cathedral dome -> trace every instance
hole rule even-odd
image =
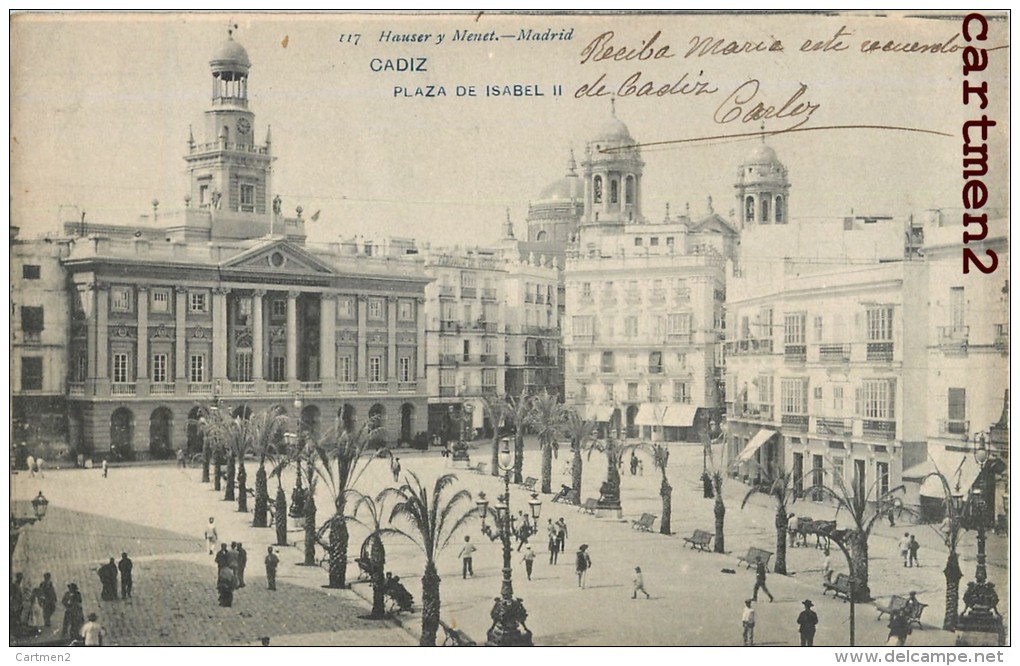
[[[582,179],[575,174],[566,176],[550,184],[542,190],[538,198],[539,201],[569,201],[573,199],[579,200],[583,199],[584,193],[584,187]]]
[[[614,117],[601,127],[595,137],[595,141],[623,141],[632,142],[633,140],[626,124]]]
[[[227,70],[236,71],[245,71],[250,68],[251,64],[247,53],[244,47],[232,39],[232,34],[228,34],[228,39],[223,42],[215,51],[210,61],[210,65],[214,70],[221,71]]]
[[[780,163],[776,153],[771,147],[764,143],[759,143],[743,163],[746,165],[767,165]]]

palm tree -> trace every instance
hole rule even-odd
[[[535,397],[531,400],[532,409],[527,422],[534,428],[538,437],[542,453],[541,478],[541,493],[551,493],[552,462],[554,453],[558,450],[558,439],[562,433],[565,418],[564,407],[560,404],[556,395],[545,392]]]
[[[579,499],[581,495],[582,473],[582,453],[594,438],[596,427],[595,422],[585,419],[574,409],[566,410],[566,417],[563,432],[565,437],[569,437],[572,455],[571,476],[571,485],[576,497]]]
[[[724,540],[724,522],[726,509],[722,494],[722,488],[724,479],[722,475],[719,471],[712,472],[712,479],[715,495],[713,512],[715,520],[715,539],[714,552],[721,553],[725,553]]]
[[[282,485],[282,471],[291,464],[291,456],[287,456],[277,464],[269,475],[276,477],[278,483],[278,487],[274,501],[274,512],[275,528],[277,540],[276,544],[281,546],[288,545],[287,536],[288,518],[287,514],[288,508],[286,494]]]
[[[483,408],[492,425],[493,430],[491,459],[490,463],[491,467],[491,472],[493,476],[499,476],[498,460],[500,437],[500,429],[506,417],[508,407],[506,397],[502,396],[485,396],[483,399]]]
[[[515,432],[515,448],[513,478],[514,483],[519,484],[523,482],[522,472],[524,457],[524,430],[527,424],[531,410],[531,400],[525,389],[519,396],[506,396],[507,410],[505,416],[512,421]],[[494,465],[495,472],[499,465]]]
[[[370,579],[373,591],[372,619],[381,619],[385,617],[385,575],[386,554],[382,536],[388,531],[382,525],[382,494],[375,500],[352,489],[348,491],[352,496],[357,498],[351,512],[350,519],[367,528],[369,533],[363,542],[361,548],[361,557],[368,560],[370,564]],[[359,519],[358,515],[363,508],[367,515],[366,519]]]
[[[397,500],[390,513],[388,522],[392,523],[399,518],[411,524],[410,532],[393,528],[393,533],[399,534],[415,543],[422,550],[426,560],[422,583],[422,617],[421,646],[435,646],[440,617],[440,578],[434,561],[464,524],[477,514],[469,492],[462,489],[450,494],[458,478],[452,474],[446,474],[436,480],[430,494],[413,472],[409,472],[401,488],[389,488],[380,495],[380,500],[392,494]]]
[[[602,488],[600,500],[606,500],[611,505],[615,502],[616,508],[623,509],[620,505],[620,463],[627,451],[637,449],[635,445],[626,446],[619,440],[609,436],[606,440],[593,440],[588,447],[588,455],[589,461],[593,451],[598,451],[606,456],[607,464],[607,476]]]
[[[279,452],[278,443],[289,421],[282,407],[275,406],[260,411],[248,420],[247,435],[250,440],[248,447],[258,457],[259,467],[256,474],[255,493],[255,502],[253,514],[253,527],[267,527],[269,502],[268,481],[266,466],[267,460],[275,466]]]
[[[315,471],[326,485],[334,502],[334,512],[329,521],[329,588],[347,588],[346,577],[347,556],[349,540],[345,511],[348,493],[374,458],[371,452],[366,455],[370,442],[380,429],[374,425],[377,419],[370,419],[356,431],[339,430],[339,426],[324,434],[318,444],[314,445]],[[336,460],[336,472],[331,464]]]
[[[959,586],[963,573],[960,567],[957,549],[962,529],[961,505],[954,495],[948,478],[935,468],[935,472],[928,474],[922,482],[929,477],[933,477],[939,480],[943,489],[946,520],[946,531],[942,535],[948,548],[947,562],[943,572],[946,580],[946,587],[944,621],[943,628],[947,631],[955,631],[959,615]],[[958,482],[957,491],[961,490]]]
[[[834,500],[837,506],[836,518],[840,511],[847,511],[854,525],[849,529],[833,533],[833,539],[847,554],[849,558],[850,573],[854,586],[854,600],[860,602],[870,602],[868,541],[874,525],[892,509],[896,506],[896,494],[904,491],[905,487],[901,485],[881,493],[878,485],[883,479],[878,480],[865,492],[856,482],[849,488],[841,476],[835,479],[836,483],[834,488],[827,485],[818,486],[820,491]]]
[[[787,535],[789,519],[788,507],[796,501],[796,494],[794,490],[795,479],[792,473],[782,471],[771,476],[762,468],[762,483],[751,488],[745,496],[741,504],[741,510],[745,507],[752,496],[757,493],[764,493],[769,495],[775,502],[776,551],[775,555],[774,572],[787,575],[786,560]]]
[[[253,420],[246,406],[237,415],[231,416],[226,409],[222,408],[209,411],[204,423],[204,436],[211,435],[220,447],[228,454],[227,483],[224,500],[231,501],[235,500],[235,469],[236,473],[238,512],[248,512],[247,498],[246,473],[244,462],[246,453],[251,449],[255,434],[252,425]]]

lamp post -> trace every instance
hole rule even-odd
[[[462,419],[462,441],[466,442],[470,441],[469,435],[473,424],[472,415],[474,407],[470,402],[465,402],[462,407],[463,414]]]
[[[41,490],[36,497],[31,502],[33,509],[33,511],[37,519],[41,521],[47,513],[49,501],[43,494]]]
[[[210,467],[212,451],[206,435],[202,435],[202,474],[201,478],[203,483],[208,483],[210,480]],[[210,413],[215,414],[219,409],[220,399],[218,390],[219,386],[217,383],[214,388],[213,400],[209,408]],[[204,416],[200,420],[204,422]]]
[[[498,502],[494,508],[496,515],[496,525],[503,548],[503,573],[500,596],[496,598],[490,615],[493,622],[487,634],[486,646],[533,646],[532,633],[525,624],[528,614],[521,599],[513,596],[512,571],[510,488],[510,477],[513,467],[509,438],[503,438],[501,450],[498,455],[498,464],[504,480],[504,494],[498,498]],[[485,517],[488,512],[488,502],[482,492],[476,503],[483,517],[482,531],[491,537],[491,530],[486,530]],[[529,505],[532,517],[537,521],[540,516],[541,506],[537,493],[533,493]]]
[[[857,593],[855,586],[856,579],[854,575],[854,568],[852,558],[847,543],[850,530],[846,529],[842,530],[834,530],[830,536],[830,540],[835,543],[843,554],[847,563],[849,575],[849,647],[855,647],[855,608]]]

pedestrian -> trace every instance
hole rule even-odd
[[[10,627],[17,627],[21,625],[25,608],[26,600],[22,589],[24,581],[24,574],[19,572],[10,583],[9,605]]]
[[[122,552],[121,560],[117,563],[121,578],[121,596],[126,599],[132,597],[133,579],[133,563],[126,552]]]
[[[401,470],[401,466],[399,457],[393,457],[391,463],[391,470],[393,477],[395,483],[399,482],[399,477]]]
[[[231,607],[233,600],[233,594],[236,584],[233,571],[229,566],[218,569],[217,578],[217,586],[219,605],[223,607]]]
[[[908,626],[912,618],[919,617],[919,613],[921,605],[919,601],[916,597],[916,592],[912,590],[902,608],[902,610],[907,620]]]
[[[464,538],[465,544],[460,552],[459,556],[462,561],[462,575],[465,580],[470,574],[473,578],[473,554],[477,549],[474,545],[470,543],[470,536],[465,536]]]
[[[632,599],[636,599],[639,591],[646,595],[646,599],[650,599],[650,594],[645,589],[642,571],[640,565],[635,568],[635,573],[633,579],[633,585],[634,587],[632,595]]]
[[[792,511],[788,516],[787,526],[788,530],[790,547],[797,547],[797,538],[800,528],[800,520]]]
[[[900,554],[903,560],[903,566],[906,567],[908,566],[908,559],[910,539],[910,533],[905,533],[903,538],[900,540],[899,545]]]
[[[78,635],[84,639],[84,646],[102,646],[105,635],[105,631],[102,626],[97,622],[97,613],[89,613],[88,620],[81,628]]]
[[[911,632],[909,624],[909,617],[904,609],[893,611],[890,615],[890,620],[888,624],[889,632],[886,645],[896,647],[905,645],[907,637]]]
[[[183,448],[178,448],[176,455],[179,467],[182,468],[186,468],[186,463],[185,456]]]
[[[26,469],[29,473],[29,477],[34,477],[36,469],[36,464],[34,456],[30,455],[26,458]]]
[[[799,615],[797,619],[801,642],[801,646],[813,646],[813,642],[818,618],[817,614],[812,610],[813,604],[810,600],[803,600],[803,604],[805,608]]]
[[[101,465],[102,469],[102,474],[103,478],[107,478],[108,476],[108,460],[104,458]]]
[[[99,567],[97,573],[102,585],[101,598],[104,600],[118,600],[117,584],[118,572],[115,560],[112,556],[107,563]]]
[[[522,560],[524,562],[528,580],[530,581],[532,577],[534,562],[536,555],[530,546],[527,546]]]
[[[520,526],[517,532],[518,544],[517,551],[520,552],[523,546],[527,546],[532,532],[532,526],[527,516],[524,516]]]
[[[629,464],[630,466],[630,472],[632,476],[636,475],[638,463],[638,459],[635,453],[631,453]]]
[[[56,609],[57,603],[57,595],[52,581],[51,574],[47,572],[35,592],[42,609],[43,621],[43,625],[47,627],[51,626],[51,618]]]
[[[220,544],[220,550],[217,552],[214,560],[218,570],[221,569],[230,567],[230,563],[227,543]]]
[[[638,459],[637,468],[638,474],[639,476],[643,476],[643,461],[640,459]]]
[[[890,507],[887,513],[887,517],[890,527],[895,527],[894,507]]]
[[[237,543],[238,565],[237,575],[238,579],[238,587],[242,588],[246,586],[244,577],[247,561],[247,552],[243,547],[243,543],[239,542]]]
[[[266,577],[267,579],[268,589],[274,591],[276,590],[276,578],[277,570],[280,560],[273,550],[272,546],[270,546],[265,560]]]
[[[213,555],[218,539],[218,533],[214,521],[214,517],[209,517],[208,524],[205,529],[205,539],[210,555]]]
[[[84,622],[84,617],[82,604],[83,600],[77,585],[74,583],[67,584],[67,590],[63,596],[61,603],[64,609],[64,613],[61,634],[63,638],[75,640],[80,634],[80,630]]]
[[[550,565],[558,563],[559,546],[559,542],[557,538],[557,533],[555,529],[550,530],[548,548],[549,546],[549,563]]]
[[[227,566],[232,570],[234,578],[234,589],[238,589],[240,581],[238,575],[240,567],[240,556],[238,550],[238,546],[237,542],[231,542],[230,548],[227,552]]]
[[[919,544],[914,535],[911,535],[908,545],[909,559],[909,566],[912,567],[916,566],[920,567],[918,559]]]
[[[769,597],[771,603],[775,600],[772,594],[768,589],[766,585],[767,569],[764,560],[759,556],[756,561],[756,580],[753,591],[752,598],[753,601],[757,601],[757,597],[759,589],[763,590]]]
[[[558,532],[557,533],[558,548],[559,552],[565,552],[568,533],[567,527],[564,518],[560,517],[556,523]]]
[[[25,597],[28,602],[27,608],[25,610],[25,625],[35,628],[45,626],[45,621],[43,615],[43,610],[40,597],[38,593],[38,587],[31,587],[30,582],[27,586],[29,591]]]
[[[743,633],[743,646],[753,646],[754,642],[754,630],[756,619],[756,612],[752,605],[753,600],[746,599],[741,618]]]
[[[580,588],[585,588],[587,571],[591,568],[592,564],[587,544],[582,544],[577,552],[575,569],[578,577],[578,584]]]
[[[824,552],[823,571],[823,577],[824,583],[831,583],[833,574],[833,567],[829,549],[827,547]]]
[[[36,463],[36,469],[40,478],[44,478],[44,468],[45,462],[43,458],[37,456]]]

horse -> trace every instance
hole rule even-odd
[[[800,536],[804,545],[806,545],[806,536],[814,534],[816,538],[816,548],[821,549],[829,549],[831,536],[836,527],[836,520],[813,520],[809,518],[800,518],[798,528],[795,533]]]

